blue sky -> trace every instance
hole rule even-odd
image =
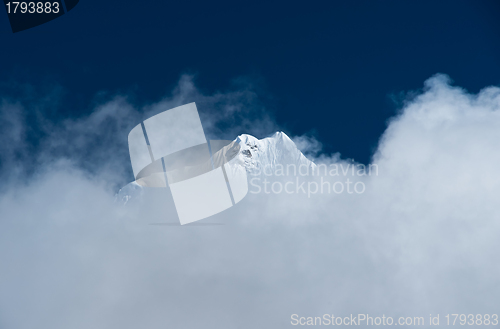
[[[364,313],[375,316],[416,317],[440,314],[443,328],[446,314],[498,314],[500,290],[499,151],[500,132],[500,6],[492,1],[269,2],[107,1],[82,0],[71,12],[42,26],[15,34],[10,33],[6,14],[0,13],[0,260],[0,328],[82,329],[95,328],[291,328],[290,316],[346,315]],[[206,136],[229,139],[246,132],[259,138],[283,128],[316,164],[353,165],[347,158],[378,165],[377,175],[355,177],[367,187],[364,193],[250,194],[234,206],[206,220],[225,225],[151,225],[178,221],[173,196],[165,189],[141,189],[134,183],[126,135],[144,118],[195,100]],[[294,148],[280,147],[270,151],[255,148],[274,161]],[[127,184],[138,194],[116,193]],[[273,177],[286,184],[300,177]],[[346,182],[347,175],[329,178]],[[314,154],[322,142],[324,154]]]
[[[0,14],[0,36],[2,43],[0,54],[0,93],[4,96],[26,96],[27,90],[40,96],[57,91],[61,101],[52,105],[50,121],[87,114],[98,97],[125,93],[139,104],[157,101],[173,88],[183,73],[195,74],[197,87],[208,93],[235,88],[235,79],[252,84],[264,107],[273,114],[278,124],[289,134],[314,134],[324,145],[325,153],[340,152],[344,157],[367,163],[386,127],[386,121],[400,108],[405,92],[420,89],[426,79],[437,73],[446,73],[457,84],[474,93],[487,85],[500,85],[499,4],[494,1],[343,1],[304,2],[282,1],[213,2],[199,1],[112,1],[83,0],[71,12],[47,24],[12,35],[5,13]]]

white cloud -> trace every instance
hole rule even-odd
[[[500,136],[500,88],[490,87],[474,95],[451,85],[443,75],[428,80],[422,93],[407,103],[399,115],[391,120],[374,157],[380,175],[361,178],[366,184],[365,194],[317,195],[309,199],[303,195],[249,195],[239,204],[209,220],[223,225],[189,227],[148,225],[155,222],[176,221],[175,211],[166,191],[152,193],[142,204],[132,203],[125,208],[113,203],[113,192],[107,187],[126,175],[128,169],[122,168],[127,130],[141,114],[123,99],[116,99],[100,107],[89,117],[65,122],[62,128],[53,127],[36,158],[53,159],[38,162],[37,173],[19,184],[9,183],[0,198],[0,328],[219,328],[223,327],[262,328],[290,327],[290,315],[321,316],[325,313],[344,315],[356,313],[391,316],[423,316],[427,321],[430,313],[441,313],[441,324],[446,313],[494,313],[498,304],[500,270],[497,257],[500,211],[497,206],[500,185],[498,141]],[[182,80],[177,90],[163,101],[146,108],[147,113],[157,112],[193,98],[175,95],[195,95],[210,104],[217,104],[222,98],[226,113],[246,112],[238,103],[240,92],[202,96],[188,80]],[[24,144],[22,123],[8,137]],[[100,165],[90,170],[83,155],[92,146],[91,159]],[[337,155],[329,160],[323,156],[320,161],[339,161]],[[73,149],[64,146],[71,139]],[[3,171],[13,169],[6,163]],[[239,127],[252,127],[250,122]]]
[[[315,137],[307,135],[300,135],[302,136],[297,136],[293,138],[293,142],[295,143],[297,147],[304,155],[308,156],[315,156],[321,151],[323,147],[322,143],[315,138]]]

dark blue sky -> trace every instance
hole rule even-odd
[[[231,80],[239,76],[250,76],[258,82],[264,103],[273,111],[278,122],[294,135],[313,131],[324,144],[326,152],[341,152],[343,156],[367,163],[389,118],[397,109],[390,96],[422,87],[424,80],[436,73],[446,73],[459,85],[475,93],[486,85],[500,85],[500,2],[496,1],[264,1],[115,1],[81,0],[77,7],[67,14],[42,26],[14,34],[10,32],[5,11],[0,14],[0,93],[4,96],[15,92],[12,86],[31,84],[40,94],[58,84],[64,89],[62,101],[55,110],[52,119],[81,115],[90,110],[95,95],[100,91],[133,93],[138,103],[157,101],[173,87],[182,73],[197,73],[197,85],[208,93],[228,88]]]

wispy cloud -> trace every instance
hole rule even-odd
[[[392,118],[373,158],[380,175],[365,177],[366,194],[319,195],[309,199],[303,195],[248,195],[242,202],[211,219],[226,225],[185,227],[147,225],[152,221],[176,221],[173,205],[161,191],[151,193],[143,204],[131,204],[125,208],[113,203],[113,193],[107,187],[117,171],[120,177],[127,169],[126,131],[141,118],[187,101],[198,101],[200,108],[210,108],[204,115],[215,136],[222,122],[236,132],[264,119],[271,128],[277,125],[258,111],[266,111],[259,105],[249,111],[244,103],[256,96],[246,90],[206,96],[197,91],[190,77],[183,77],[176,90],[161,102],[138,109],[121,96],[100,106],[89,116],[65,121],[62,126],[47,126],[41,148],[36,152],[38,173],[22,184],[6,184],[0,198],[0,261],[2,268],[0,279],[0,328],[162,328],[166,327],[199,328],[241,327],[278,328],[290,326],[290,315],[321,316],[325,313],[340,315],[355,313],[392,316],[424,316],[427,320],[429,313],[494,313],[498,304],[500,267],[496,260],[500,233],[498,198],[500,185],[498,141],[500,137],[500,89],[492,86],[474,95],[451,85],[447,76],[439,75],[426,81],[423,91],[408,101],[398,116]],[[10,141],[2,167],[9,170],[24,162],[23,151],[15,158],[16,150],[29,149],[26,142],[28,127],[23,119],[22,104],[10,103],[2,104],[2,115],[12,121],[2,133]],[[250,113],[248,123],[229,120]],[[319,144],[304,137],[307,146],[317,151]],[[321,161],[338,162],[338,155]]]
[[[206,95],[196,88],[193,75],[183,75],[169,95],[154,104],[135,104],[125,95],[116,95],[101,104],[96,105],[89,114],[76,117],[58,117],[54,120],[53,109],[46,102],[59,103],[60,92],[49,93],[51,98],[41,97],[38,105],[36,101],[36,93],[30,91],[29,96],[14,100],[4,97],[0,107],[1,130],[0,135],[5,142],[1,145],[0,166],[6,177],[24,179],[35,171],[60,161],[71,162],[74,167],[81,169],[92,175],[103,175],[102,179],[111,182],[114,187],[123,185],[133,179],[129,162],[127,136],[130,130],[142,120],[171,108],[192,102],[197,102],[204,129],[210,139],[233,139],[241,133],[249,133],[259,137],[264,137],[278,130],[278,126],[255,92],[251,83],[239,83],[225,91]]]

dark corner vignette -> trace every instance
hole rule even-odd
[[[4,6],[7,13],[13,34],[22,31],[41,25],[50,21],[63,15],[72,9],[78,4],[79,0],[63,0],[41,1],[18,1],[4,0]]]

